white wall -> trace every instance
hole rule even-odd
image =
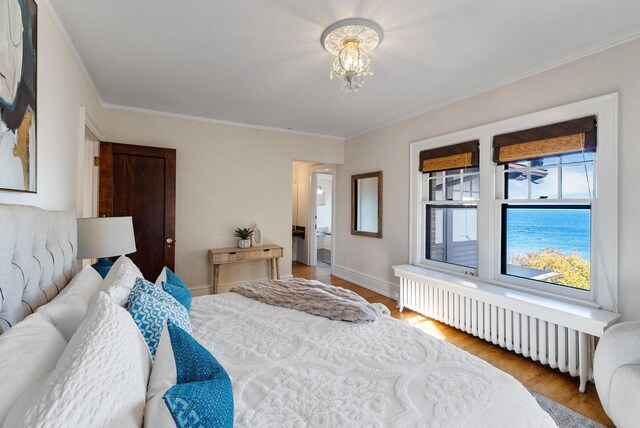
[[[289,275],[291,271],[292,235],[291,231],[292,199],[292,163],[294,159],[341,164],[344,160],[344,144],[342,140],[226,125],[210,122],[105,108],[103,113],[104,129],[108,141],[171,148],[177,148],[176,237],[176,271],[194,289],[210,285],[211,275],[207,255],[207,249],[237,245],[232,231],[237,227],[257,223],[262,231],[265,243],[275,243],[284,247],[284,257],[281,261],[281,275]],[[219,285],[241,282],[267,276],[267,263],[254,262],[222,266]],[[300,208],[306,205],[300,200]]]
[[[37,194],[0,191],[0,203],[33,205],[48,209],[76,210],[77,181],[82,178],[78,171],[78,147],[80,139],[84,137],[84,128],[80,126],[80,107],[84,106],[95,123],[100,127],[102,107],[90,87],[49,14],[47,8],[40,4],[38,8],[38,27],[37,126]]]
[[[619,282],[618,286],[620,309],[625,319],[640,319],[640,264],[637,260],[640,252],[640,198],[636,197],[638,179],[637,164],[640,154],[640,41],[635,41],[596,54],[528,78],[353,139],[346,141],[345,165],[338,167],[336,235],[341,243],[336,249],[334,270],[337,274],[379,289],[397,290],[391,266],[408,262],[409,200],[409,168],[418,167],[409,164],[409,144],[413,142],[618,91],[620,95],[619,127]],[[384,171],[383,240],[350,235],[350,175],[378,170]]]

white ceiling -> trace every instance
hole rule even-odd
[[[50,0],[104,102],[109,104],[344,137],[466,97],[640,34],[640,0],[379,0],[375,1],[323,0]],[[357,94],[343,93],[329,77],[330,56],[320,45],[319,39],[324,28],[339,19],[359,16],[377,21],[386,32],[381,46],[371,54],[375,72]]]

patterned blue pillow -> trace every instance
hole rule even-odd
[[[141,278],[137,278],[127,301],[125,307],[130,313],[141,332],[149,348],[152,357],[155,358],[155,356],[165,320],[171,320],[181,328],[191,333],[191,324],[188,312],[183,306],[170,295],[152,283]]]
[[[177,275],[168,268],[165,267],[166,280],[162,282],[163,290],[170,294],[188,310],[190,309],[191,304],[192,300],[192,296],[188,288]]]
[[[192,427],[233,427],[234,411],[233,395],[230,378],[224,369],[214,357],[188,333],[172,322],[167,320],[167,325],[175,360],[177,376],[177,385],[172,386],[163,396],[164,401],[172,416],[177,427],[183,428]]]

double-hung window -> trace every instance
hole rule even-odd
[[[496,170],[497,195],[502,194],[500,212],[501,231],[500,252],[500,275],[587,291],[591,290],[591,205],[595,198],[595,171],[597,136],[596,117],[590,116],[563,122],[495,136],[493,140],[494,162],[499,166]]]
[[[428,269],[476,276],[475,280],[570,302],[576,302],[615,311],[617,307],[617,161],[617,93],[436,137],[411,144],[411,164],[410,259],[412,264]]]
[[[444,263],[474,270],[477,266],[477,205],[480,197],[479,180],[479,159],[478,140],[466,142],[424,151],[420,155],[420,170],[423,174],[423,215],[425,238],[422,251],[424,259],[430,262]]]

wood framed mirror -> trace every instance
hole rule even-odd
[[[353,175],[351,181],[351,234],[378,238],[382,238],[382,227],[383,213],[382,209],[383,187],[383,175],[382,171],[378,171],[364,174]]]

